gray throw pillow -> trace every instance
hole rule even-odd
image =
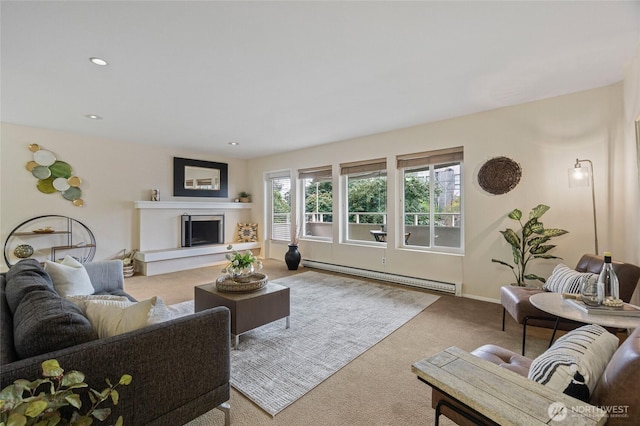
[[[43,269],[39,262],[34,259],[25,259],[12,266],[6,274],[6,293],[7,303],[12,313],[15,313],[18,305],[25,295],[34,290],[51,292],[55,297],[59,295],[55,292],[51,278]]]
[[[97,335],[93,329],[89,321],[78,307],[72,303],[46,291],[32,291],[23,298],[14,315],[14,342],[16,352],[20,358],[25,358],[80,344],[97,339]]]
[[[45,353],[97,339],[97,335],[88,320],[77,306],[72,303],[61,298],[54,289],[51,279],[36,260],[28,259],[19,262],[10,268],[6,275],[6,285],[5,289],[7,302],[13,316],[13,334],[15,351],[20,359]]]
[[[14,348],[13,329],[13,318],[6,301],[5,288],[6,280],[4,275],[0,275],[0,365],[5,365],[18,359],[17,355]]]

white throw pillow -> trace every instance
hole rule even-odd
[[[157,300],[149,319],[148,323],[149,325],[164,322],[173,319],[173,316],[164,302],[160,297],[157,297]]]
[[[86,314],[93,327],[98,334],[99,338],[104,338],[121,334],[139,329],[148,325],[151,312],[156,303],[157,297],[139,302],[121,302],[113,301],[112,305],[96,301],[89,302],[86,306]]]
[[[94,293],[95,291],[88,274],[83,265],[72,257],[67,255],[60,264],[52,261],[45,261],[44,268],[51,278],[56,292],[62,297],[78,295],[89,295]]]
[[[86,308],[89,303],[95,303],[123,308],[125,308],[135,303],[131,301],[125,296],[109,295],[82,295],[78,296],[69,296],[65,298],[80,307],[86,316]],[[148,321],[148,325],[164,322],[173,319],[174,315],[168,308],[164,302],[160,297],[156,297],[156,302],[150,314]]]
[[[571,293],[575,294],[580,293],[583,280],[585,278],[597,277],[596,274],[585,272],[578,272],[561,263],[555,267],[550,277],[548,278],[542,288],[547,291],[559,293]]]
[[[66,299],[70,301],[82,309],[82,311],[86,313],[86,308],[87,304],[92,302],[118,306],[125,307],[133,303],[128,298],[124,296],[112,295],[78,295],[74,296],[67,296]]]
[[[599,325],[585,325],[568,333],[560,338],[545,352],[533,360],[529,371],[528,378],[558,391],[582,400],[587,401],[617,348],[619,339]]]

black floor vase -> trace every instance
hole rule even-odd
[[[298,249],[298,245],[289,245],[289,250],[285,254],[285,261],[287,265],[289,270],[297,270],[301,259],[301,255]]]

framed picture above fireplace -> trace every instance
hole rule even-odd
[[[174,196],[199,197],[228,197],[228,164],[208,161],[174,157]]]

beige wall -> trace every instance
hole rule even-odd
[[[161,201],[229,201],[237,196],[238,192],[247,188],[247,160],[223,158],[212,153],[196,152],[103,139],[68,133],[14,125],[2,123],[0,136],[1,192],[0,218],[1,238],[3,246],[10,231],[20,223],[32,217],[50,214],[69,216],[87,225],[94,233],[97,243],[96,259],[108,259],[118,255],[122,249],[138,248],[139,238],[138,211],[133,208],[134,201],[149,200],[151,188],[160,189]],[[207,198],[173,197],[173,156],[229,163],[229,198]],[[52,151],[59,159],[68,163],[73,167],[75,174],[82,178],[84,207],[75,207],[59,194],[43,194],[36,189],[37,180],[25,168],[25,164],[33,158],[28,148],[29,143],[38,143],[41,148]],[[7,269],[2,260],[2,268]]]
[[[505,213],[517,207],[526,212],[540,202],[552,206],[542,221],[548,226],[566,228],[570,233],[555,240],[558,245],[554,252],[572,266],[583,252],[593,252],[593,228],[589,188],[568,188],[567,171],[578,157],[594,161],[600,245],[600,251],[613,249],[615,258],[639,263],[637,245],[626,243],[631,237],[619,223],[638,223],[638,210],[626,206],[609,211],[608,203],[615,198],[610,188],[614,186],[615,146],[625,146],[626,118],[623,107],[629,88],[626,82],[621,84],[440,122],[428,124],[248,161],[217,157],[214,153],[202,153],[102,139],[60,132],[6,124],[2,123],[0,145],[0,231],[3,245],[9,231],[20,222],[37,215],[56,214],[72,216],[91,227],[98,242],[97,259],[111,258],[124,248],[136,247],[138,231],[137,215],[133,207],[133,200],[148,200],[150,188],[160,188],[162,200],[185,200],[172,197],[172,156],[178,156],[230,163],[230,194],[233,198],[241,189],[253,193],[254,206],[250,218],[258,223],[261,238],[265,227],[264,172],[331,164],[337,177],[339,163],[385,156],[394,165],[395,155],[453,146],[464,146],[465,157],[463,181],[465,186],[464,211],[466,222],[464,256],[395,249],[391,241],[387,249],[339,243],[339,230],[334,230],[335,243],[301,242],[301,253],[317,260],[411,275],[449,282],[463,282],[463,295],[496,301],[500,286],[513,280],[507,269],[490,262],[491,257],[508,258],[510,252],[498,231],[511,224]],[[72,165],[82,181],[84,208],[75,207],[57,194],[44,195],[35,188],[36,180],[23,167],[31,158],[28,143],[38,143]],[[477,184],[477,171],[486,160],[503,154],[522,164],[522,181],[512,192],[497,196],[486,193]],[[267,241],[263,253],[282,260],[287,245],[270,245]],[[548,276],[556,261],[538,261],[531,271]],[[397,177],[392,169],[389,175],[390,199],[397,199]],[[625,186],[625,191],[638,191],[637,179]],[[391,222],[398,214],[393,203],[389,212]]]
[[[637,150],[640,146],[640,140],[636,141],[636,137],[635,126],[635,121],[640,119],[640,47],[634,59],[630,63],[625,71],[624,88],[624,116],[623,120],[624,130],[624,141],[619,146],[619,160],[622,167],[618,168],[622,174],[620,178],[620,183],[617,200],[627,212],[634,211],[640,211],[640,154]],[[624,232],[630,237],[621,239],[622,249],[631,254],[635,255],[635,263],[640,265],[640,222],[637,215],[628,215],[617,225],[622,228],[617,232]]]
[[[340,243],[338,229],[334,230],[334,244],[301,241],[300,248],[305,258],[451,282],[463,282],[463,295],[496,301],[499,297],[499,287],[513,281],[509,270],[491,262],[491,258],[509,259],[510,251],[498,231],[513,224],[505,214],[517,207],[527,214],[531,208],[541,203],[551,206],[551,210],[542,218],[546,226],[568,229],[570,233],[555,240],[558,245],[553,254],[562,257],[567,264],[574,265],[582,253],[594,251],[594,244],[591,193],[589,188],[568,188],[568,172],[577,158],[593,160],[594,167],[600,252],[613,249],[615,259],[634,261],[637,254],[619,242],[628,237],[623,230],[612,225],[623,216],[621,209],[615,209],[616,218],[609,213],[608,203],[612,198],[613,170],[616,166],[613,147],[622,143],[623,92],[621,84],[449,120],[373,135],[250,161],[249,166],[252,192],[261,195],[264,182],[263,173],[275,170],[303,168],[331,164],[336,176],[341,162],[387,157],[388,164],[395,165],[395,155],[454,146],[464,146],[464,192],[465,238],[464,255],[434,253],[393,248],[397,245],[391,241],[386,248]],[[485,161],[496,156],[507,156],[518,162],[523,170],[522,179],[515,189],[504,195],[491,195],[480,188],[477,182],[477,172]],[[393,223],[398,214],[394,200],[398,200],[397,177],[393,166],[389,170],[389,222]],[[533,263],[530,271],[547,277],[557,262],[540,260]],[[282,258],[286,245],[266,244],[266,255],[276,258]],[[253,219],[260,222],[263,230],[262,212],[255,210]],[[260,195],[254,198],[254,204],[264,206],[265,199]],[[638,221],[637,210],[628,214]],[[334,177],[334,187],[339,187],[338,179]],[[382,266],[381,257],[386,257],[386,264]]]

